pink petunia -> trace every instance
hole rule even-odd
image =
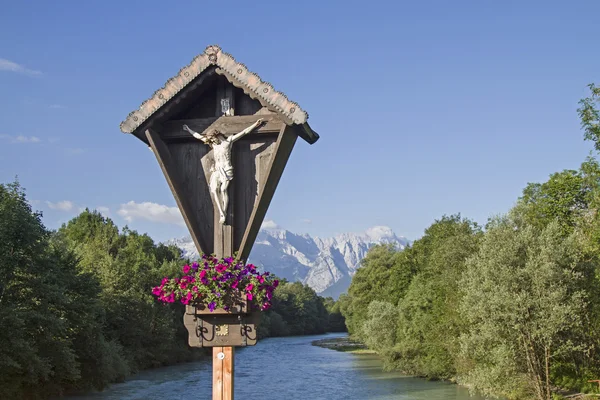
[[[227,270],[227,266],[223,265],[224,264],[220,264],[216,266],[215,269],[218,273],[222,273],[226,271]]]

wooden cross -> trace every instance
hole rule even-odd
[[[121,131],[132,134],[150,147],[155,155],[199,253],[214,254],[219,258],[230,257],[237,253],[239,259],[245,262],[250,252],[286,164],[298,137],[312,144],[320,138],[307,123],[308,114],[297,104],[278,91],[217,46],[208,46],[206,50],[156,92],[121,123]],[[238,310],[237,315],[225,310],[218,316],[206,314],[194,307],[187,305],[183,320],[189,334],[189,345],[193,347],[213,347],[213,400],[232,400],[234,396],[234,345],[243,346],[256,344],[256,330],[258,314],[249,312],[248,307]],[[214,152],[190,134],[190,129],[201,135],[216,130],[225,135],[234,134],[256,122],[259,118],[265,121],[252,134],[240,139],[232,147],[233,181],[228,185],[229,202],[223,223],[209,191],[210,168],[214,163]],[[210,329],[213,335],[204,336],[204,329]]]

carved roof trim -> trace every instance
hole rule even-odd
[[[234,80],[244,87],[246,94],[252,93],[252,98],[259,98],[261,102],[283,116],[291,123],[300,125],[307,123],[308,115],[297,103],[290,101],[284,93],[276,91],[270,83],[261,80],[259,76],[251,71],[243,64],[236,61],[234,57],[227,53],[223,52],[219,46],[213,45],[206,48],[203,53],[195,57],[190,64],[182,68],[177,75],[169,79],[163,87],[159,89],[136,110],[132,111],[120,125],[121,131],[125,133],[132,133],[178,93],[210,66],[214,65],[225,72],[230,81]]]

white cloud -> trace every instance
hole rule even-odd
[[[102,206],[98,206],[97,208],[96,206],[96,211],[100,212],[104,217],[109,217],[110,215],[110,210],[108,207]]]
[[[41,140],[37,137],[33,136],[29,137],[21,135],[20,135],[13,139],[13,142],[20,143],[39,143]]]
[[[312,220],[304,218],[305,219],[301,219],[302,222],[307,224],[311,224],[312,222]]]
[[[170,224],[175,224],[185,226],[185,224],[178,208],[150,202],[137,203],[133,201],[121,205],[117,213],[128,222],[145,219],[149,221]]]
[[[280,227],[272,220],[265,220],[261,225],[261,229],[277,229]]]
[[[10,141],[10,143],[37,143],[41,142],[41,139],[37,137],[33,136],[27,136],[19,135],[14,137],[10,135],[2,134],[0,134],[0,139],[4,139]]]
[[[64,211],[71,211],[75,206],[73,202],[66,200],[62,201],[60,201],[56,203],[53,203],[49,201],[46,201],[46,203],[50,209]]]
[[[5,71],[24,74],[37,76],[42,74],[40,71],[29,69],[19,64],[12,61],[6,59],[0,58],[0,71]]]

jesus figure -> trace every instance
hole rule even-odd
[[[218,130],[214,130],[205,134],[201,134],[190,129],[187,125],[183,125],[183,129],[189,132],[197,139],[208,145],[213,151],[214,164],[211,167],[210,171],[209,186],[211,194],[219,212],[221,225],[225,223],[225,216],[228,206],[228,189],[230,181],[233,179],[233,168],[231,160],[231,155],[233,143],[252,131],[264,122],[259,118],[255,123],[238,133],[227,137]],[[219,197],[220,193],[222,200],[222,205]]]

